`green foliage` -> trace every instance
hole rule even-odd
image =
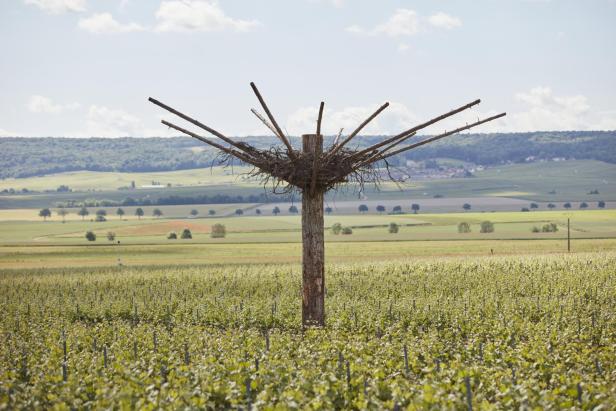
[[[226,229],[225,225],[221,224],[214,224],[212,227],[211,232],[210,234],[211,238],[224,238],[226,235]]]
[[[44,219],[45,220],[49,217],[51,216],[51,212],[49,208],[45,208],[40,210],[38,215]]]
[[[0,403],[9,409],[248,409],[248,403],[259,409],[390,409],[466,409],[465,377],[469,377],[473,409],[611,409],[616,402],[616,336],[614,326],[616,291],[616,258],[610,253],[586,255],[413,261],[330,266],[327,270],[327,328],[302,330],[298,284],[302,284],[300,267],[279,265],[122,268],[53,269],[1,272],[0,277],[2,343],[0,347]]]
[[[541,229],[537,226],[533,226],[531,230],[531,232],[536,233],[542,232],[541,231]]]
[[[161,217],[163,214],[163,213],[159,208],[155,208],[153,211],[153,216],[157,218]]]
[[[549,223],[544,225],[543,224],[541,231],[544,232],[556,232],[558,231],[558,227],[557,224],[553,223]]]
[[[330,214],[334,211],[333,210],[331,207],[327,206],[327,208],[326,206],[324,210],[328,215]]]
[[[298,210],[297,206],[293,205],[291,206],[290,206],[288,210],[290,214],[291,213],[294,214],[298,214],[299,211]]]
[[[194,209],[193,208],[190,212],[190,214],[192,217],[196,217],[199,213],[198,210]]]
[[[240,216],[244,214],[244,213],[243,209],[236,209],[235,212],[236,215]]]
[[[391,222],[388,227],[388,232],[392,234],[398,233],[399,231],[399,226],[397,223],[393,222]]]
[[[384,213],[386,211],[386,207],[382,205],[377,205],[376,207],[376,211],[380,213]]]
[[[579,208],[582,209],[588,208],[588,204],[586,202],[582,202],[581,204],[580,202]]]
[[[172,231],[167,234],[167,239],[172,240],[176,240],[178,237],[176,232]]]
[[[105,216],[101,214],[97,214],[95,220],[97,222],[103,222],[107,221],[106,217]]]
[[[121,208],[118,208],[116,211],[116,215],[117,215],[121,218],[125,215],[125,211]]]
[[[85,238],[89,241],[96,241],[97,236],[96,235],[93,231],[87,231],[85,235]]]
[[[598,200],[597,207],[599,208],[603,208],[601,209],[605,208],[606,204],[605,201],[601,200],[599,202]]]
[[[334,235],[339,235],[342,230],[342,226],[341,223],[335,223],[331,226],[331,230]]]
[[[272,212],[274,215],[278,215],[281,211],[279,207],[277,206],[275,206],[272,211]]]
[[[351,227],[346,226],[341,229],[340,233],[344,235],[349,235],[353,234],[353,231]]]
[[[458,228],[458,233],[470,233],[471,231],[471,227],[469,223],[467,222],[460,222],[458,225],[457,230]]]
[[[358,211],[361,213],[365,213],[365,212],[369,211],[369,210],[368,206],[364,204],[360,204],[358,207]]]
[[[89,212],[87,208],[85,207],[81,207],[77,214],[82,217],[82,220],[87,216],[89,215]]]
[[[415,203],[411,205],[411,208],[414,214],[418,214],[417,213],[420,209],[420,205]]]
[[[208,211],[208,215],[210,216],[214,216],[216,213],[217,212],[213,209],[209,209]]]
[[[488,221],[482,221],[480,225],[480,233],[490,233],[494,232],[494,225],[492,222]]]
[[[185,228],[182,232],[180,238],[183,239],[192,239],[192,234],[190,230],[191,229]]]
[[[400,205],[397,205],[393,207],[392,212],[394,214],[400,214],[402,213],[402,209]]]
[[[464,203],[462,208],[466,211],[472,210],[471,209],[471,204],[467,203]]]
[[[138,208],[135,210],[135,214],[138,218],[139,220],[144,214],[144,210],[142,208]]]

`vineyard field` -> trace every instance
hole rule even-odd
[[[301,329],[301,271],[297,264],[260,264],[245,265],[24,269],[0,271],[0,339],[0,409],[155,409],[159,408],[226,409],[465,409],[470,405],[475,409],[613,409],[616,405],[616,253],[610,252],[548,255],[438,258],[381,263],[369,262],[329,264],[326,275],[327,326],[323,329]]]

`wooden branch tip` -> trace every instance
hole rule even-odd
[[[324,108],[324,102],[321,102],[320,104],[317,122],[317,125],[316,134],[319,135],[321,134],[321,125]]]
[[[277,136],[279,137],[286,147],[289,153],[289,157],[295,160],[297,158],[290,143],[282,131],[272,114],[259,91],[254,82],[251,82],[250,85],[252,89],[269,119],[272,125],[277,132]]]

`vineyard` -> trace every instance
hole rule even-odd
[[[613,409],[616,405],[616,254],[610,252],[561,256],[449,258],[380,264],[329,265],[326,290],[327,328],[301,330],[301,269],[296,265],[115,267],[0,271],[0,409],[87,409],[224,408],[261,409],[516,409],[523,407],[554,409]]]

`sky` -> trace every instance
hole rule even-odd
[[[425,131],[434,134],[506,110],[506,118],[476,128],[477,132],[616,129],[616,0],[433,0],[429,1],[367,0],[1,0],[0,9],[0,136],[62,136],[75,137],[170,136],[175,134],[159,123],[161,119],[175,121],[174,117],[146,101],[151,95],[229,136],[263,135],[271,133],[250,113],[250,108],[261,109],[248,83],[254,80],[284,131],[292,135],[314,133],[319,102],[325,101],[323,132],[334,135],[341,127],[349,132],[386,100],[391,105],[365,130],[365,134],[393,134],[480,97],[481,105]]]

